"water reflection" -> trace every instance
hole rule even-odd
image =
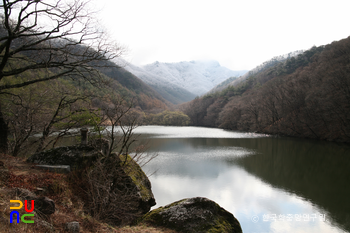
[[[159,157],[147,166],[147,170],[151,171],[154,170],[158,170],[157,175],[175,175],[181,177],[202,178],[200,177],[215,178],[225,169],[231,169],[227,165],[226,159],[237,158],[255,153],[254,151],[239,147],[227,146],[223,146],[218,144],[226,144],[222,142],[217,144],[218,139],[159,139],[150,140],[150,144],[151,152],[159,153]]]
[[[213,133],[211,128],[209,134],[205,134],[201,127],[201,137],[197,138],[191,137],[199,134],[196,128],[186,127],[186,133],[180,129],[164,127],[143,129],[143,133],[148,136],[152,151],[158,152],[159,156],[144,168],[147,172],[158,171],[150,177],[158,206],[165,205],[182,198],[198,196],[205,196],[215,201],[232,213],[239,219],[244,232],[342,232],[349,231],[349,191],[347,180],[350,174],[349,153],[349,147],[337,144],[287,138],[263,137],[259,135],[255,137],[243,134],[236,138],[237,133],[231,134],[226,130],[220,137],[220,131]],[[326,221],[319,217],[320,213],[326,215]],[[307,214],[311,218],[314,214],[317,218],[306,220]],[[277,221],[264,218],[275,216]],[[300,215],[304,217],[297,219],[294,215]],[[185,133],[184,138],[179,137],[181,133]],[[260,218],[256,223],[254,216]],[[288,220],[287,215],[294,216]],[[162,130],[162,135],[157,133]]]
[[[213,128],[197,127],[179,127],[169,126],[165,127],[153,126],[143,126],[137,128],[134,132],[139,134],[148,135],[157,138],[248,138],[269,137],[266,134],[248,133],[235,132],[226,130]]]
[[[348,198],[350,195],[350,188],[348,184],[348,180],[350,176],[350,148],[347,146],[315,141],[303,140],[287,138],[278,138],[276,139],[267,138],[263,139],[257,139],[254,146],[250,142],[243,140],[240,144],[244,144],[250,148],[258,150],[261,153],[254,155],[232,162],[234,164],[238,163],[248,172],[271,184],[275,187],[290,191],[320,207],[330,214],[328,218],[337,223],[343,228],[350,232],[350,202]]]

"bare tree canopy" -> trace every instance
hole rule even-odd
[[[3,0],[0,8],[3,12],[1,16],[0,35],[0,92],[6,89],[19,88],[33,83],[55,79],[63,76],[73,78],[82,77],[88,81],[95,83],[98,79],[99,73],[91,67],[103,64],[100,61],[110,60],[121,55],[123,49],[115,44],[108,42],[106,37],[102,31],[97,28],[92,17],[93,12],[89,12],[86,1],[76,0],[72,1],[64,0],[55,1],[47,0],[11,0]],[[45,77],[36,77],[24,80],[23,79],[14,81],[4,80],[7,77],[14,77],[33,70],[45,71]]]
[[[24,87],[35,83],[57,79],[62,77],[76,79],[82,79],[93,84],[97,84],[102,80],[99,72],[96,68],[103,66],[110,66],[115,64],[105,62],[121,55],[125,50],[114,43],[110,43],[106,35],[94,21],[94,12],[89,11],[88,2],[84,0],[2,0],[0,7],[0,97],[13,89]],[[0,152],[7,152],[9,128],[1,108],[2,102],[0,98]]]

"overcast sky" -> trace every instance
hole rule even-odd
[[[316,46],[327,44],[350,36],[350,0],[209,0],[97,0],[100,11],[100,21],[105,27],[113,39],[128,47],[128,53],[125,57],[128,61],[136,65],[145,65],[155,61],[166,62],[174,62],[206,59],[217,60],[221,65],[234,70],[251,69],[276,56],[281,55],[297,50],[304,50]]]

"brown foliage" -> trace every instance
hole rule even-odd
[[[274,65],[254,74],[244,82],[214,95],[197,99],[188,104],[184,111],[190,116],[193,125],[212,126],[220,127],[234,130],[255,131],[274,134],[278,134],[344,142],[350,142],[350,37],[323,47],[314,47],[296,57]],[[225,104],[218,105],[219,99],[226,99]]]

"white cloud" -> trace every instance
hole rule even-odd
[[[139,0],[117,1],[113,0],[98,0],[98,6],[102,8],[101,15],[102,21],[116,40],[127,45],[131,49],[130,58],[135,64],[144,64],[156,61],[169,62],[198,59],[216,59],[223,65],[235,70],[244,69],[250,69],[275,56],[302,49],[307,49],[315,45],[327,44],[349,36],[348,23],[350,19],[348,12],[350,5],[348,0],[321,1],[309,0],[284,1],[270,0],[265,1],[255,0],[248,1],[228,0],[210,1],[188,0],[151,0],[147,1]]]

